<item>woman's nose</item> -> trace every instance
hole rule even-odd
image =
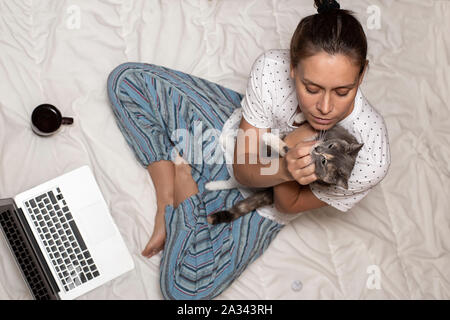
[[[331,105],[330,100],[327,94],[326,94],[322,100],[319,104],[318,106],[318,110],[324,115],[325,115],[329,114],[332,110],[332,109]]]

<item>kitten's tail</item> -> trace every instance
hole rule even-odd
[[[269,205],[273,203],[273,187],[265,190],[258,192],[249,197],[238,202],[230,209],[213,213],[207,217],[207,221],[211,224],[228,223],[262,206]]]

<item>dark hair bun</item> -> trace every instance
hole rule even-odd
[[[339,3],[335,0],[314,0],[315,4],[315,8],[316,7],[319,14],[324,13],[331,10],[336,9],[340,9],[340,7]]]

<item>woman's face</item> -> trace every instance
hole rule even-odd
[[[365,71],[359,76],[360,68],[349,58],[342,54],[331,55],[323,51],[310,57],[301,60],[295,69],[291,68],[290,76],[294,79],[299,106],[311,126],[317,130],[327,130],[346,117],[352,112],[354,105],[354,101],[358,88],[362,81]]]

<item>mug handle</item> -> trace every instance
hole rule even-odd
[[[70,117],[63,117],[62,120],[61,124],[62,123],[63,125],[67,125],[65,124],[69,125],[73,124],[74,119]]]

